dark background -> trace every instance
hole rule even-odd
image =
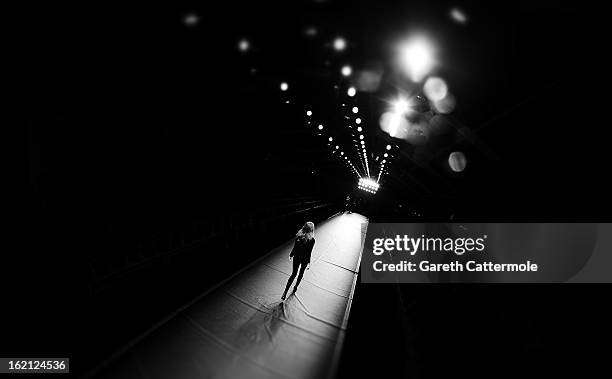
[[[10,73],[20,82],[17,95],[27,140],[28,179],[25,235],[15,249],[5,253],[3,294],[5,305],[0,352],[5,356],[70,356],[75,372],[84,372],[184,303],[290,237],[307,218],[318,222],[341,209],[345,195],[354,191],[356,180],[305,122],[303,112],[311,107],[333,135],[342,140],[342,98],[333,85],[346,86],[338,74],[341,65],[387,67],[390,45],[399,35],[415,28],[431,32],[439,46],[441,64],[437,73],[446,79],[459,103],[452,116],[455,127],[446,137],[419,149],[394,140],[400,151],[380,192],[369,203],[371,221],[476,221],[609,222],[607,91],[602,11],[584,2],[474,2],[330,1],[322,2],[237,2],[152,5],[43,5],[13,12],[17,24],[11,38],[17,69]],[[608,341],[610,312],[605,306],[609,285],[427,286],[358,285],[340,370],[341,377],[358,373],[428,377],[450,374],[485,376],[548,375],[591,370],[602,364],[598,341]],[[380,93],[356,96],[367,127],[368,148],[378,154],[390,140],[376,126],[385,96],[394,85],[387,78]],[[449,151],[464,150],[469,164],[461,175],[451,174],[446,162]],[[456,4],[470,17],[466,26],[451,22],[447,13]],[[349,41],[348,50],[340,55],[325,46],[338,34]],[[238,51],[236,42],[244,36],[254,45],[247,55]],[[192,11],[200,17],[196,26],[187,27],[182,19]],[[305,38],[303,30],[313,24],[320,30],[316,38]],[[291,84],[286,94],[278,90],[282,80]]]

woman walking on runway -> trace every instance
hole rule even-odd
[[[311,222],[306,222],[296,235],[294,246],[289,257],[290,262],[293,258],[293,270],[282,296],[282,300],[286,300],[286,295],[297,273],[297,280],[292,293],[295,293],[302,278],[305,270],[310,268],[310,259],[312,250],[315,242],[314,235],[314,224]]]

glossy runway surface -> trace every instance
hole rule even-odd
[[[306,271],[298,291],[281,303],[280,299],[292,267],[288,257],[294,240],[287,242],[211,291],[203,295],[187,306],[177,311],[169,320],[132,346],[98,372],[98,377],[119,378],[319,378],[332,376],[340,354],[359,266],[367,218],[357,214],[339,214],[317,225],[315,233],[316,242],[313,250],[310,270]]]

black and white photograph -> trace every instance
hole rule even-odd
[[[538,0],[490,1],[336,0],[25,3],[5,14],[9,20],[6,77],[16,85],[10,91],[26,141],[26,201],[19,211],[18,232],[11,232],[3,250],[0,333],[0,376],[118,379],[279,378],[599,378],[608,376],[612,320],[609,304],[612,276],[612,196],[609,107],[609,11],[594,2]]]

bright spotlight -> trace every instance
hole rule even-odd
[[[411,80],[418,82],[422,80],[431,70],[435,63],[433,55],[432,47],[426,39],[420,37],[411,39],[401,44],[398,50],[399,52],[399,64]]]
[[[352,70],[351,66],[347,65],[346,65],[341,68],[341,74],[346,77],[350,76],[352,74]]]
[[[361,119],[360,118],[356,118],[355,122],[357,123],[355,124],[361,124]]]
[[[401,97],[396,100],[392,102],[393,112],[399,115],[403,115],[407,112],[409,111],[411,103],[408,99]]]
[[[323,125],[319,124],[318,127],[319,130],[322,130],[323,129]]]
[[[386,153],[383,155],[385,159],[386,158],[388,157],[388,153]]]
[[[365,136],[361,135],[358,137],[362,140],[365,138],[363,137]]]
[[[356,106],[352,108],[352,112],[356,114],[357,113],[359,112],[358,106],[357,108]]]
[[[309,110],[306,112],[307,116],[312,116],[312,111]]]
[[[289,87],[287,83],[286,82],[282,82],[280,85],[281,92],[282,91],[287,91]]]
[[[347,44],[345,39],[341,37],[336,37],[333,42],[333,46],[334,50],[339,51],[343,51],[346,47]]]
[[[354,87],[350,87],[347,92],[348,96],[351,97],[355,96],[356,94],[356,89]]]
[[[374,180],[370,178],[360,178],[358,182],[358,188],[361,190],[374,194],[377,192],[380,187],[380,185]]]
[[[329,137],[328,140],[330,142],[334,141],[333,140],[333,137]]]
[[[339,149],[339,146],[337,145],[336,144],[335,149]]]
[[[360,127],[358,127],[357,130],[358,132],[362,132],[362,128]]]
[[[386,148],[386,150],[391,150],[391,145],[387,145]]]

